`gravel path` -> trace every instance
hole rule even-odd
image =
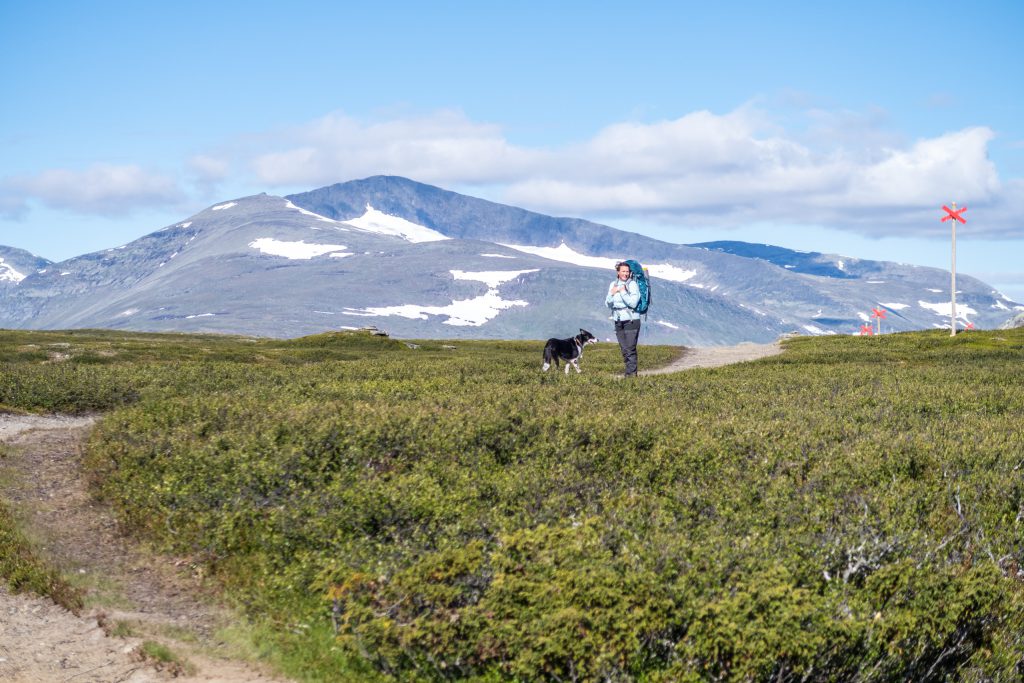
[[[754,360],[782,353],[781,343],[777,341],[769,344],[744,343],[734,346],[712,347],[698,347],[688,348],[682,357],[667,366],[652,370],[640,371],[639,375],[653,375],[671,373],[694,368],[716,367],[729,364]]]
[[[0,496],[17,510],[34,543],[66,573],[77,576],[87,588],[87,609],[78,617],[47,599],[27,594],[14,595],[0,586],[0,681],[15,683],[108,683],[117,682],[146,683],[173,679],[181,683],[243,683],[280,681],[257,664],[233,658],[229,646],[218,637],[218,632],[232,621],[230,613],[218,606],[200,577],[193,573],[188,559],[151,555],[119,534],[112,513],[91,498],[85,488],[80,466],[82,445],[96,417],[26,416],[0,414],[0,440],[6,451],[0,462]],[[186,664],[177,666],[159,663],[140,654],[145,640],[165,646]],[[128,636],[112,635],[117,627]]]

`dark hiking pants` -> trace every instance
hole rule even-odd
[[[625,365],[625,376],[635,376],[637,372],[637,346],[641,323],[639,319],[626,321],[615,321],[615,327],[616,337],[619,344]]]

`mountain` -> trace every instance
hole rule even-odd
[[[0,292],[5,285],[16,285],[29,275],[52,265],[51,261],[34,255],[22,249],[4,246],[0,246]]]
[[[1024,327],[1024,311],[1016,315],[1012,318],[1003,324],[1000,329],[1010,329],[1020,327]]]
[[[580,219],[552,217],[471,197],[397,177],[377,176],[283,197],[262,194],[223,202],[125,245],[52,264],[15,249],[0,252],[25,278],[0,285],[0,327],[43,329],[98,327],[129,330],[214,332],[283,337],[371,325],[403,338],[541,338],[570,336],[583,327],[606,339],[613,337],[603,301],[617,258],[635,257],[651,268],[653,300],[642,342],[705,345],[769,341],[793,331],[805,334],[856,333],[877,306],[889,309],[882,331],[949,326],[948,271],[727,241],[688,245],[673,244]],[[957,310],[962,319],[982,328],[995,328],[1023,308],[974,278],[958,276]]]

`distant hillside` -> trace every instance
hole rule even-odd
[[[577,218],[552,217],[467,196],[403,178],[378,176],[284,197],[263,194],[222,202],[122,246],[52,264],[15,249],[0,253],[11,274],[0,292],[0,327],[44,329],[92,327],[132,330],[214,332],[288,338],[372,325],[399,337],[539,339],[571,335],[583,326],[606,340],[613,337],[604,298],[617,259],[633,256],[651,269],[654,300],[641,337],[643,342],[702,346],[771,341],[786,333],[821,335],[857,333],[877,306],[888,309],[882,332],[949,326],[948,271],[727,241],[688,245],[673,244]],[[1023,308],[976,279],[958,276],[957,310],[961,324],[994,329]]]

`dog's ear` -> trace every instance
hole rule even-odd
[[[588,334],[585,329],[580,328],[580,333],[586,335],[584,334]]]

